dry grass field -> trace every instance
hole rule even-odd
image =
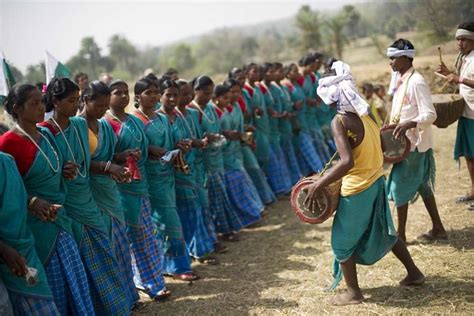
[[[259,227],[245,230],[241,235],[242,241],[228,244],[230,251],[219,256],[221,266],[194,265],[195,271],[204,278],[191,284],[168,280],[168,288],[174,292],[170,301],[159,303],[151,302],[144,297],[145,307],[136,315],[202,315],[206,314],[221,315],[262,315],[367,314],[474,314],[474,275],[472,267],[474,260],[474,212],[468,211],[464,205],[457,205],[453,201],[456,197],[465,193],[468,188],[469,179],[464,163],[460,168],[452,158],[452,149],[455,137],[456,123],[446,129],[433,128],[435,132],[437,173],[436,197],[441,215],[449,235],[447,242],[421,243],[416,240],[417,235],[430,230],[430,220],[420,199],[410,207],[407,235],[410,251],[415,261],[427,276],[427,283],[421,287],[403,288],[398,286],[398,281],[405,276],[404,268],[391,253],[373,266],[359,266],[358,270],[360,283],[367,300],[359,306],[337,307],[329,305],[327,301],[332,294],[323,292],[324,288],[330,284],[332,256],[330,245],[331,219],[321,225],[310,225],[301,223],[292,212],[288,200],[282,200],[269,208],[270,214]],[[345,286],[342,281],[339,291]]]
[[[430,229],[430,220],[420,199],[410,206],[407,233],[410,253],[427,277],[426,284],[420,287],[402,288],[397,283],[406,275],[403,267],[391,253],[373,266],[358,266],[360,284],[367,300],[359,306],[335,307],[326,302],[332,294],[322,290],[331,283],[332,255],[330,245],[331,219],[321,225],[310,225],[301,223],[293,213],[288,200],[284,199],[269,208],[269,215],[258,227],[242,231],[240,242],[227,244],[231,251],[220,256],[221,266],[194,265],[194,269],[203,279],[191,284],[166,279],[173,295],[169,301],[161,303],[150,302],[144,295],[145,307],[136,315],[202,315],[206,314],[221,315],[283,315],[348,314],[352,315],[381,314],[403,315],[410,314],[474,314],[474,306],[474,213],[467,210],[465,205],[454,204],[454,199],[468,191],[469,179],[464,161],[460,165],[451,158],[456,130],[456,123],[445,129],[439,129],[433,126],[435,137],[435,153],[437,168],[436,198],[441,216],[449,235],[449,240],[444,242],[424,243],[417,241],[417,236]],[[390,70],[387,59],[379,58],[371,63],[357,64],[361,50],[357,50],[354,56],[347,56],[358,84],[364,81],[388,83]],[[443,82],[432,74],[438,62],[437,50],[435,46],[426,48],[428,54],[415,59],[415,66],[422,71],[430,85],[433,93],[446,92],[453,87],[443,86]],[[443,57],[447,65],[452,65],[455,57],[454,41],[442,46],[446,53]],[[343,281],[337,291],[345,288]]]

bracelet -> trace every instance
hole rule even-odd
[[[111,165],[112,164],[110,160],[108,161],[107,162],[107,163],[104,169],[104,172],[107,172],[109,169]]]
[[[39,198],[37,196],[33,196],[29,201],[28,204],[28,208],[30,208],[34,205],[35,201]]]

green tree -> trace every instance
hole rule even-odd
[[[320,24],[320,20],[318,12],[311,9],[309,5],[303,5],[299,10],[295,18],[296,26],[300,29],[301,33],[301,50],[303,53],[309,50],[315,50],[321,43]]]
[[[100,48],[92,37],[86,37],[81,40],[81,46],[79,52],[68,61],[66,65],[73,73],[84,72],[88,74],[91,79],[95,79],[98,78],[101,72],[110,72],[115,68],[115,64],[114,60],[107,56],[103,57],[100,52],[101,50]]]
[[[330,32],[329,36],[331,40],[332,45],[338,59],[343,59],[343,50],[345,45],[348,41],[346,36],[344,34],[344,29],[347,23],[347,16],[343,13],[332,17],[327,20],[326,24]]]
[[[137,49],[123,36],[116,34],[110,38],[109,43],[109,57],[114,61],[118,68],[125,70],[133,74],[137,74],[137,66],[136,62],[138,54]]]
[[[33,84],[40,82],[45,82],[46,78],[45,66],[44,62],[41,62],[41,63],[33,65],[29,65],[26,70],[26,72],[24,78],[25,82],[27,82]]]
[[[179,70],[186,70],[190,69],[194,66],[195,62],[191,52],[191,47],[186,44],[182,43],[173,47],[171,53],[171,57],[169,60],[169,66],[170,66]]]
[[[361,16],[358,10],[352,5],[345,5],[342,9],[341,15],[345,16],[346,22],[346,28],[345,28],[348,38],[354,39],[358,34],[358,29]]]

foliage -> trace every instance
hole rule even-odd
[[[91,79],[97,78],[101,72],[110,72],[117,78],[133,80],[141,76],[146,69],[152,69],[155,74],[163,73],[169,67],[177,68],[183,78],[189,78],[205,73],[209,75],[226,74],[232,67],[241,66],[245,63],[271,61],[287,62],[296,60],[309,51],[319,51],[338,58],[344,58],[344,49],[364,38],[366,44],[382,55],[385,50],[385,40],[393,40],[402,33],[416,30],[428,35],[422,41],[439,43],[451,37],[453,28],[462,21],[470,19],[474,16],[474,8],[472,1],[460,0],[381,0],[362,4],[346,5],[336,12],[319,11],[314,6],[303,5],[294,17],[237,28],[223,28],[195,38],[160,47],[151,46],[139,49],[123,35],[118,34],[112,35],[108,42],[109,54],[105,57],[93,37],[86,37],[82,39],[79,51],[65,63],[75,73],[80,71],[88,73]],[[44,81],[44,66],[37,64],[28,67],[23,80],[30,82]]]
[[[300,9],[296,15],[295,20],[296,25],[300,29],[301,33],[301,51],[304,53],[310,50],[314,50],[321,45],[320,23],[321,25],[319,14],[317,11],[312,10],[309,5],[303,5]]]

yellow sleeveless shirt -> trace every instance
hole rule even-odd
[[[354,166],[349,171],[342,179],[341,195],[344,196],[354,195],[368,188],[383,175],[383,155],[381,145],[380,131],[378,125],[367,115],[360,117],[360,118],[363,123],[365,133],[362,142],[356,147],[352,149],[352,154],[354,162]]]
[[[88,129],[89,147],[91,156],[93,154],[94,154],[98,146],[98,139],[97,137],[91,129]]]

